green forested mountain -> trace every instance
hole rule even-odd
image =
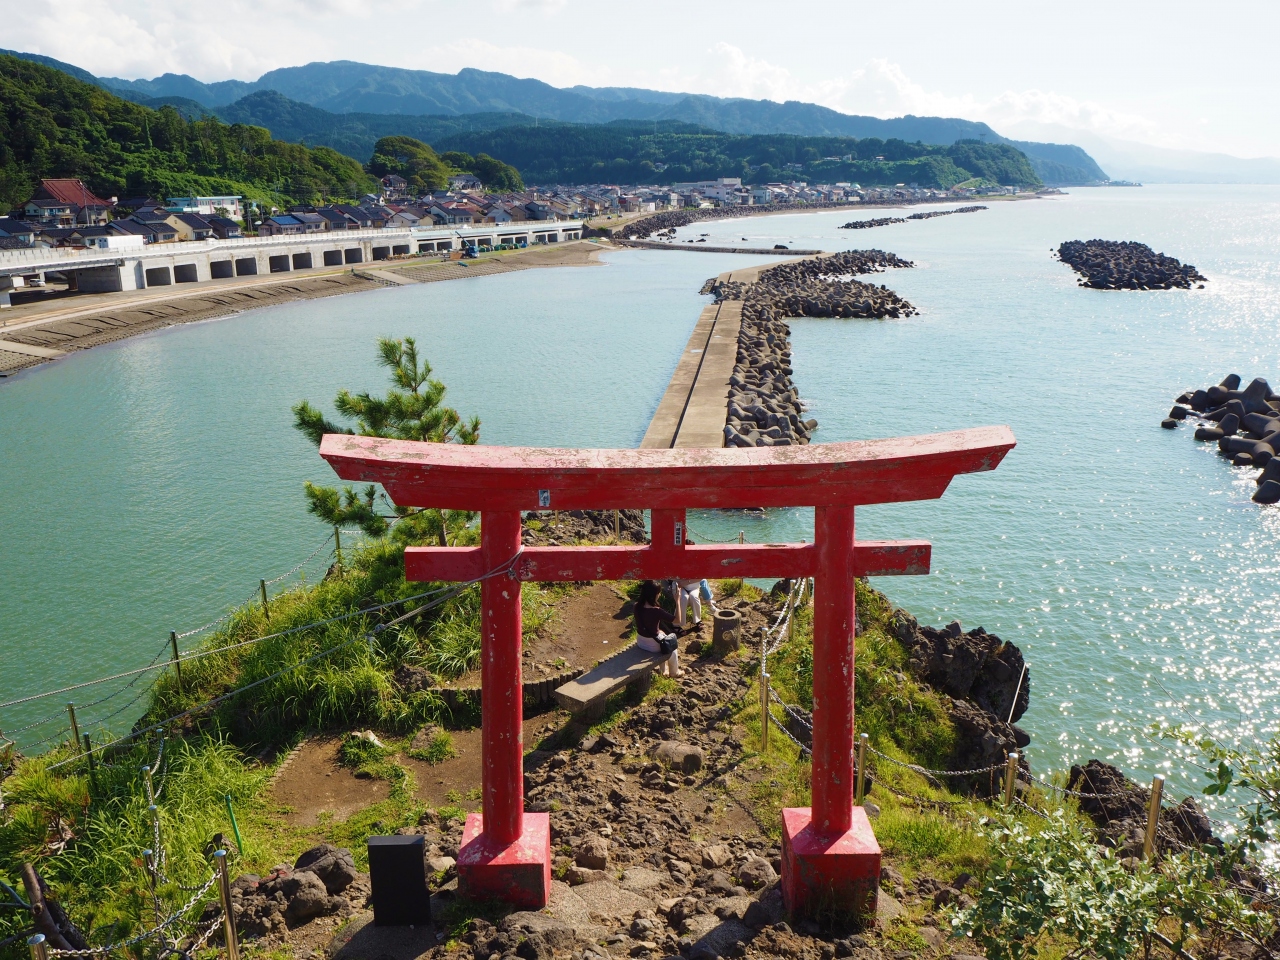
[[[797,178],[821,181],[855,181],[867,186],[905,183],[944,188],[978,177],[1002,184],[1033,187],[1042,185],[1026,155],[1010,145],[961,140],[947,147],[890,139],[708,133],[691,124],[620,121],[600,126],[546,123],[453,135],[435,143],[436,149],[488,154],[520,169],[528,183],[634,182],[665,183],[738,176],[750,184]]]
[[[289,98],[273,90],[261,90],[228,105],[214,107],[210,112],[230,123],[238,122],[266,127],[278,139],[331,147],[350,156],[363,159],[370,156],[377,141],[388,136],[409,137],[425,143],[434,143],[455,134],[489,130],[505,126],[532,123],[533,117],[518,113],[492,112],[458,116],[424,116],[357,113],[333,113]]]
[[[52,67],[9,56],[0,56],[0,209],[6,209],[28,198],[41,177],[79,177],[103,197],[241,194],[250,198],[304,201],[357,196],[373,186],[373,180],[355,160],[329,147],[310,147],[274,140],[263,127],[225,123],[215,117],[188,120],[170,105],[157,110],[134,104]]]
[[[367,169],[378,177],[395,174],[404,178],[416,194],[447,188],[451,176],[456,173],[470,173],[478,177],[491,192],[502,192],[524,190],[524,183],[518,170],[482,153],[476,156],[460,152],[450,152],[440,156],[428,145],[418,140],[403,136],[387,136],[376,141]]]

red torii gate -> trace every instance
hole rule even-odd
[[[854,792],[854,671],[855,577],[928,573],[931,547],[924,541],[855,542],[854,510],[861,505],[939,498],[956,474],[993,470],[1016,443],[1009,428],[1001,426],[914,437],[832,444],[746,449],[607,450],[510,448],[410,442],[344,435],[325,435],[319,452],[344,480],[379,482],[397,504],[481,512],[481,546],[465,548],[418,547],[405,549],[406,578],[417,581],[482,581],[483,813],[468,816],[459,855],[460,892],[473,897],[495,897],[525,908],[541,908],[550,898],[550,815],[523,810],[520,584],[524,582],[717,577],[814,578],[814,691],[811,808],[784,809],[783,886],[788,909],[802,915],[817,904],[861,912],[874,910],[881,852]],[[683,535],[686,508],[815,506],[814,544],[687,546]],[[522,547],[521,511],[650,508],[651,544],[643,546]]]

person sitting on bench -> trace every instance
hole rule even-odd
[[[666,634],[661,629],[663,624],[673,624],[674,616],[659,605],[660,588],[653,580],[645,580],[641,586],[640,597],[635,606],[634,611],[637,644],[642,650],[670,655],[662,671],[673,678],[681,677],[678,643],[675,634]]]

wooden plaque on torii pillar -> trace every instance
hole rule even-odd
[[[680,578],[815,578],[812,807],[783,810],[783,888],[788,909],[801,916],[819,905],[864,914],[874,910],[881,854],[864,812],[854,805],[854,667],[855,577],[928,573],[931,547],[924,541],[856,541],[853,512],[857,506],[939,498],[957,474],[993,470],[1016,443],[1009,428],[1001,426],[914,437],[844,443],[748,449],[605,450],[512,448],[409,442],[343,435],[326,435],[319,451],[345,481],[380,482],[398,505],[476,511],[481,514],[481,546],[464,548],[410,547],[404,556],[409,581],[482,581],[483,813],[469,815],[458,857],[460,892],[471,897],[501,899],[522,908],[540,908],[549,901],[551,865],[549,815],[523,810],[521,643],[521,583],[526,582]],[[815,507],[813,544],[687,546],[681,534],[686,508]],[[644,546],[525,547],[520,540],[522,511],[651,509],[651,543]]]

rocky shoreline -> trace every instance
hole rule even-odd
[[[1161,426],[1167,429],[1176,429],[1179,423],[1192,417],[1206,424],[1195,429],[1194,439],[1205,442],[1217,442],[1220,455],[1238,466],[1263,468],[1254,480],[1259,488],[1252,498],[1258,504],[1280,503],[1280,460],[1275,456],[1280,450],[1280,394],[1275,393],[1264,378],[1255,378],[1245,389],[1240,389],[1242,378],[1237,374],[1230,374],[1217,386],[1181,393]]]
[[[714,295],[718,303],[741,301],[742,310],[736,362],[730,380],[727,417],[724,430],[725,446],[750,447],[807,444],[818,426],[816,419],[804,419],[805,407],[792,380],[788,316],[825,317],[895,318],[914,315],[916,309],[889,289],[853,280],[852,275],[912,267],[913,263],[881,250],[864,250],[783,263],[761,271],[754,283],[709,278],[700,293]]]
[[[1120,242],[1095,239],[1087,241],[1068,241],[1060,245],[1055,255],[1084,277],[1078,284],[1091,289],[1120,290],[1145,290],[1190,289],[1193,283],[1208,280],[1191,265],[1184,265],[1174,258],[1154,252],[1148,245],[1137,242]]]

